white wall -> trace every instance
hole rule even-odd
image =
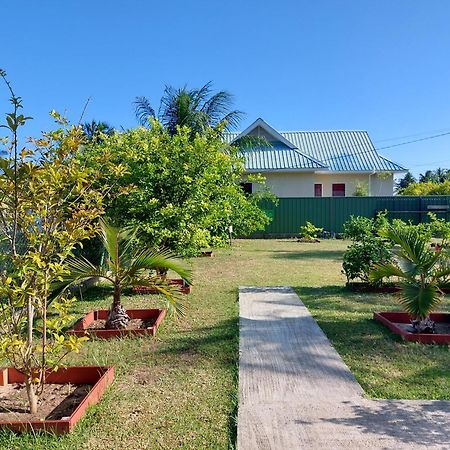
[[[266,177],[266,185],[270,187],[273,193],[278,197],[284,198],[293,197],[314,197],[314,184],[322,183],[322,197],[328,197],[332,196],[332,184],[337,183],[344,183],[346,186],[346,196],[353,196],[358,182],[369,184],[370,179],[370,189],[369,191],[371,196],[389,196],[393,195],[393,176],[381,177],[377,175],[361,174],[318,174],[310,172],[290,172],[286,173],[276,172],[262,174]],[[254,190],[258,190],[258,186],[254,186]]]

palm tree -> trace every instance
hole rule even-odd
[[[434,332],[434,322],[429,318],[430,314],[442,300],[444,294],[439,288],[439,282],[450,274],[450,268],[443,262],[448,256],[442,251],[431,251],[428,239],[424,236],[415,227],[394,228],[392,226],[380,232],[381,235],[395,244],[393,251],[394,263],[375,264],[368,277],[374,283],[386,277],[398,277],[400,290],[398,296],[398,300],[405,310],[413,317],[412,324],[414,332]]]
[[[114,128],[106,122],[92,120],[91,122],[85,122],[82,126],[83,131],[89,141],[97,143],[102,141],[102,134],[109,136],[114,133]]]
[[[167,129],[171,135],[175,135],[177,126],[187,126],[191,129],[193,134],[205,132],[208,127],[217,128],[220,124],[226,130],[235,129],[243,116],[243,112],[236,110],[231,110],[233,96],[226,91],[220,91],[214,94],[212,92],[212,82],[209,82],[198,89],[189,89],[185,86],[177,89],[171,86],[166,86],[162,97],[157,115],[149,100],[145,97],[136,97],[134,103],[136,116],[141,125],[145,126],[149,126],[149,118],[157,118]]]
[[[175,287],[169,285],[156,274],[156,270],[162,268],[175,271],[185,282],[190,283],[190,270],[185,268],[167,251],[158,251],[148,248],[137,250],[133,247],[136,240],[136,231],[129,228],[117,228],[101,221],[101,238],[106,254],[103,264],[96,266],[84,257],[71,258],[67,262],[67,268],[71,272],[63,277],[65,288],[93,278],[101,278],[110,284],[113,289],[113,299],[105,328],[125,328],[130,320],[121,302],[121,295],[124,288],[141,285],[152,288],[166,297],[169,313],[182,314],[183,310]]]

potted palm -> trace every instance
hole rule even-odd
[[[392,250],[393,258],[392,262],[376,264],[369,273],[370,281],[377,282],[386,277],[396,277],[398,288],[397,298],[404,309],[405,313],[375,313],[374,318],[388,325],[390,329],[410,340],[417,340],[423,342],[437,342],[434,336],[421,338],[420,335],[429,335],[436,332],[436,322],[450,322],[449,314],[431,314],[443,299],[444,294],[439,286],[441,281],[450,274],[450,268],[447,263],[449,255],[442,251],[437,252],[430,249],[428,238],[422,234],[417,228],[411,227],[399,228],[389,227],[379,233],[384,237],[390,240],[394,245]],[[398,324],[410,322],[410,328],[406,329]],[[447,339],[450,343],[450,332]]]
[[[94,279],[99,279],[109,284],[112,289],[112,303],[109,310],[94,311],[77,324],[72,332],[79,335],[89,328],[89,322],[105,319],[104,330],[89,330],[100,337],[109,337],[123,334],[122,331],[126,330],[131,319],[153,319],[157,326],[167,310],[125,310],[121,300],[123,289],[138,286],[144,286],[155,290],[165,297],[168,312],[179,316],[183,314],[183,307],[180,297],[179,286],[171,285],[156,273],[162,269],[175,271],[187,284],[191,282],[191,275],[190,270],[186,268],[168,251],[160,251],[149,248],[137,249],[135,245],[136,239],[136,231],[129,228],[117,228],[102,220],[100,237],[105,251],[105,257],[102,265],[95,265],[83,257],[70,258],[67,262],[69,273],[65,275],[63,283],[65,288]],[[153,335],[157,329],[150,327],[143,329],[133,329],[124,334],[137,334],[150,331]],[[147,311],[149,318],[142,312]]]

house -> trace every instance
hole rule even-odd
[[[394,175],[407,171],[404,167],[382,156],[378,153],[366,131],[306,131],[278,132],[260,118],[242,132],[227,133],[225,138],[228,143],[233,143],[246,136],[264,138],[271,145],[250,145],[242,149],[245,160],[246,174],[260,173],[265,176],[267,185],[277,197],[283,198],[296,197],[335,197],[352,196],[362,191],[371,196],[392,196],[394,191]],[[260,189],[258,185],[247,182],[242,185],[249,192]]]

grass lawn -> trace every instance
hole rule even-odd
[[[115,365],[117,378],[99,405],[92,409],[71,435],[56,437],[45,435],[16,436],[10,433],[0,433],[0,449],[60,450],[99,449],[227,449],[234,442],[237,383],[238,329],[237,286],[242,285],[289,285],[294,287],[370,397],[410,399],[450,399],[450,352],[448,346],[430,346],[404,342],[371,319],[373,310],[398,309],[393,295],[349,293],[343,287],[345,280],[341,272],[341,262],[346,243],[342,241],[325,241],[319,244],[301,244],[291,240],[241,240],[234,243],[232,250],[217,251],[215,258],[197,258],[192,260],[195,284],[192,294],[187,297],[189,301],[186,319],[176,322],[165,319],[156,338],[129,339],[88,342],[80,354],[71,359],[74,364]],[[77,317],[94,308],[108,306],[109,298],[101,289],[84,296],[77,306]],[[158,300],[150,296],[124,297],[126,307],[154,305]],[[448,309],[448,298],[441,309]]]

